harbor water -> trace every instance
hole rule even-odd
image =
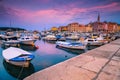
[[[5,48],[3,48],[0,44],[0,80],[21,80],[26,77],[36,72],[49,67],[58,63],[66,60],[70,58],[74,57],[83,53],[89,50],[90,49],[97,48],[95,47],[89,47],[85,50],[73,50],[62,48],[57,48],[55,44],[55,42],[46,42],[42,40],[37,40],[35,43],[35,44],[38,48],[37,50],[35,47],[31,46],[24,45],[20,45],[20,49],[21,48],[35,55],[35,57],[31,62],[30,66],[27,68],[20,67],[12,65],[8,63],[3,59],[2,52]],[[11,54],[12,56],[12,53]]]

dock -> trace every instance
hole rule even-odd
[[[89,51],[85,53],[84,53],[72,58],[65,61],[52,66],[37,72],[23,79],[26,80],[120,80],[120,39],[116,39],[118,40],[113,41],[108,44],[104,45]]]

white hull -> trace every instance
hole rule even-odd
[[[69,46],[61,45],[57,45],[60,47],[71,49],[79,49],[83,50],[87,47],[85,46]]]
[[[105,44],[102,42],[88,42],[88,45],[92,45],[91,46],[93,45],[94,46],[99,46]]]
[[[11,40],[9,41],[3,41],[3,43],[2,44],[6,46],[11,46],[16,47],[14,46],[19,46],[20,41],[15,40]]]
[[[33,45],[34,47],[35,43],[34,45],[35,40],[24,40],[20,42],[22,43],[21,44],[29,45]]]
[[[62,42],[61,41],[59,42],[60,41],[56,42],[56,46],[65,48],[72,49],[79,49],[83,50],[86,49],[86,45],[78,45],[81,43],[78,43],[75,45],[70,44],[72,43]]]
[[[14,44],[16,43],[12,44],[7,44],[7,43],[3,45],[8,46],[17,47],[15,46],[19,47],[19,44]]]
[[[18,62],[6,60],[6,62],[7,62],[14,65],[24,67],[29,67],[30,61],[26,61]]]

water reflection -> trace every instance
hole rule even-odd
[[[12,76],[20,80],[21,80],[26,77],[32,74],[33,72],[34,74],[35,69],[34,71],[34,67],[30,62],[30,66],[26,68],[24,67],[25,68],[17,66],[16,66],[6,62],[7,61],[3,60],[3,64],[6,71]]]
[[[22,45],[21,43],[20,47],[21,49],[29,51],[33,51],[37,50],[37,47],[36,46],[26,45]]]
[[[53,41],[43,40],[42,38],[42,40],[45,44],[47,42],[48,43],[55,44],[56,42],[57,41]]]

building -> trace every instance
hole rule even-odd
[[[118,27],[117,23],[110,22],[106,22],[105,20],[105,22],[101,22],[100,19],[100,14],[98,14],[98,17],[96,22],[91,23],[91,25],[93,28],[93,32],[117,32],[118,31]]]
[[[68,31],[68,27],[66,26],[60,26],[58,29],[59,32]]]
[[[120,24],[118,24],[118,30],[120,33]]]
[[[58,28],[56,27],[52,27],[50,31],[54,32],[58,31]]]
[[[92,32],[93,30],[93,26],[92,28],[91,24],[89,24],[84,27],[86,27],[86,31],[84,32]]]
[[[79,32],[80,28],[80,27],[79,23],[72,23],[68,24],[68,31],[71,32]]]
[[[65,31],[72,32],[92,32],[92,28],[91,25],[86,25],[86,26],[82,24],[80,24],[76,22],[72,23],[71,23],[66,26],[60,26],[58,29],[59,32]]]

